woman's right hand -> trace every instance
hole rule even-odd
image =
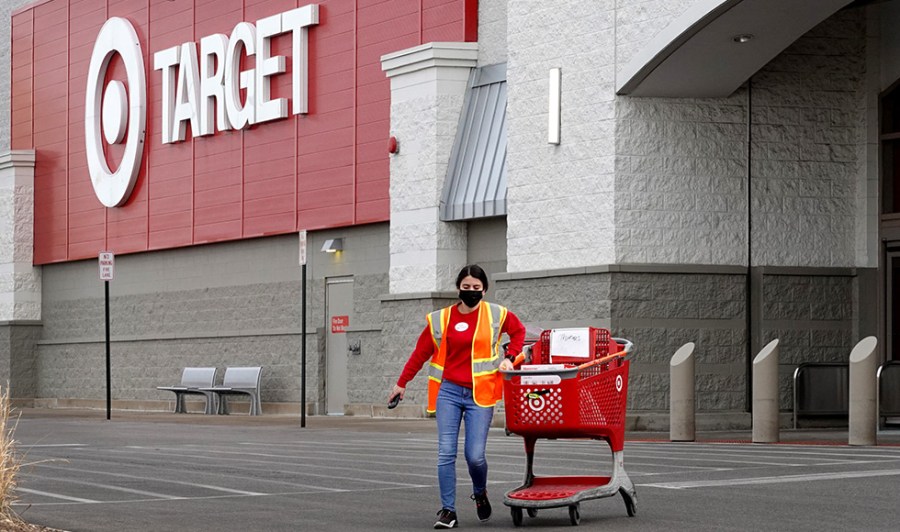
[[[399,395],[402,401],[403,397],[404,399],[405,392],[405,388],[395,384],[390,394],[388,399],[390,400],[394,398],[395,396]]]

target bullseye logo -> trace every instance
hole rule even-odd
[[[549,390],[542,390],[526,393],[527,404],[533,411],[538,412],[542,411],[546,405],[546,402],[543,396],[549,392]]]
[[[88,168],[95,193],[102,204],[108,207],[118,207],[127,201],[135,185],[142,162],[146,129],[146,86],[143,56],[136,31],[128,20],[118,17],[112,17],[104,24],[95,41],[88,72],[85,102],[85,139]],[[111,61],[118,53],[125,67],[127,86],[120,80],[111,80],[104,89],[103,85]],[[124,151],[121,162],[115,172],[109,168],[104,151],[104,139],[109,145],[125,143]]]
[[[616,375],[615,385],[617,392],[621,392],[623,387],[623,379],[621,375]]]

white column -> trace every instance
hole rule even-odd
[[[878,364],[876,351],[877,340],[873,335],[860,341],[852,350],[849,359],[849,445],[875,445],[878,419],[877,410],[877,370]]]
[[[462,222],[442,222],[439,218],[439,205],[455,136],[471,69],[477,65],[477,43],[434,42],[382,56],[382,68],[391,81],[391,134],[399,141],[399,152],[391,156],[390,171],[391,222],[390,227],[390,293],[434,292],[452,289],[457,271],[466,264],[467,246],[466,224]]]
[[[689,342],[677,350],[670,361],[670,440],[675,441],[695,441],[695,378],[694,343]]]
[[[40,269],[33,266],[34,232],[34,176],[35,154],[33,150],[15,150],[0,153],[0,321],[41,320],[41,284]]]
[[[778,339],[775,339],[765,346],[756,357],[752,364],[752,442],[757,443],[777,443],[780,437],[779,428],[779,401],[778,378],[779,356]]]

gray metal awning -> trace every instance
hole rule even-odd
[[[505,215],[507,211],[507,185],[506,164],[507,142],[506,115],[507,98],[506,63],[475,69],[471,77],[470,87],[467,92],[451,155],[440,206],[440,217],[444,222]]]
[[[801,36],[843,7],[851,4],[853,0],[699,0],[646,44],[618,74],[616,92],[620,95],[665,97],[716,97],[727,96]]]

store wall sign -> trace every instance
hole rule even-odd
[[[139,40],[133,26],[126,19],[115,17],[108,20],[102,27],[95,42],[89,66],[85,102],[85,134],[87,165],[95,193],[100,201],[107,207],[116,207],[126,202],[135,185],[141,165],[146,127],[146,87],[143,57]],[[109,65],[115,54],[119,54],[125,67],[128,85],[127,97],[122,81],[114,80],[107,85],[105,92],[101,90]],[[125,140],[124,154],[116,172],[110,169],[105,156],[101,133],[101,116],[103,116],[102,133],[109,144],[117,144]],[[127,124],[127,139],[125,133],[125,124]]]
[[[308,27],[319,23],[318,5],[312,4],[258,20],[254,23],[239,22],[228,37],[218,33],[200,39],[199,56],[196,43],[188,42],[154,53],[154,69],[162,73],[162,100],[160,126],[162,144],[184,141],[187,123],[195,137],[212,135],[216,132],[240,128],[288,117],[287,98],[270,99],[271,77],[286,71],[286,56],[271,56],[271,40],[279,35],[292,34],[292,114],[306,114],[308,107]],[[113,16],[103,25],[94,44],[88,75],[85,104],[85,133],[88,168],[95,193],[103,205],[116,208],[127,201],[135,185],[142,161],[147,113],[145,73],[140,43],[135,29],[127,19]],[[120,56],[125,67],[128,87],[118,80],[112,80],[102,89],[108,68],[116,53]],[[110,169],[104,154],[104,140],[109,144],[125,143],[124,155],[116,172]],[[255,67],[241,70],[243,56],[255,58]],[[246,91],[245,100],[241,99],[242,90]]]

